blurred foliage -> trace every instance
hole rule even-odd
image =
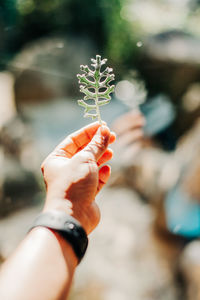
[[[130,24],[126,20],[122,18],[121,13],[125,1],[119,0],[112,0],[108,1],[106,0],[102,0],[102,4],[104,8],[104,31],[106,36],[106,40],[105,45],[106,56],[112,59],[113,63],[117,63],[119,65],[128,65],[132,59],[133,53],[137,54],[137,49],[136,45],[137,37],[137,31],[132,30]]]
[[[196,35],[200,35],[200,13],[199,0],[187,0],[183,1],[177,0],[172,1],[168,0],[164,1],[152,0],[147,1],[143,0],[85,0],[84,2],[81,0],[0,0],[0,32],[1,36],[0,49],[0,59],[2,67],[5,67],[7,61],[20,50],[23,46],[32,41],[45,36],[60,35],[86,38],[91,40],[96,48],[96,52],[108,57],[113,65],[117,64],[120,73],[126,72],[127,67],[132,67],[136,61],[140,52],[138,44],[144,37],[167,30],[171,30],[182,29]]]
[[[121,18],[120,13],[124,2],[120,0],[84,0],[84,4],[82,0],[0,0],[0,27],[1,37],[0,52],[2,65],[5,66],[5,62],[16,53],[27,43],[44,36],[56,34],[66,35],[82,37],[86,37],[93,41],[97,51],[107,56],[119,64],[128,63],[135,44],[135,40],[130,30],[129,23]]]

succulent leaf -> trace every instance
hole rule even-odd
[[[101,72],[101,68],[107,61],[107,59],[101,59],[101,55],[96,55],[96,59],[91,59],[92,64],[90,65],[95,68],[92,70],[86,65],[81,65],[80,68],[81,71],[85,73],[81,74],[77,74],[80,86],[80,91],[85,95],[83,100],[78,100],[78,104],[84,108],[84,117],[90,117],[93,119],[98,118],[99,123],[102,124],[99,107],[105,105],[109,103],[111,98],[110,94],[114,92],[114,85],[110,86],[110,82],[114,80],[115,76],[110,72],[114,72],[112,68],[106,67],[104,71]],[[94,100],[94,104],[89,104],[85,102],[88,100]],[[103,88],[106,91],[99,91]],[[94,113],[90,112],[94,110]]]

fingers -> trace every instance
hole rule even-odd
[[[121,136],[118,139],[118,147],[122,147],[130,145],[140,140],[144,135],[143,130],[141,129],[136,129],[132,131],[129,131],[125,133]]]
[[[130,158],[136,158],[134,157],[138,154],[142,147],[140,142],[138,142],[134,143],[134,144],[130,146],[125,149],[124,150],[124,157],[128,160],[132,159]]]
[[[56,151],[63,150],[65,151],[68,157],[72,157],[77,151],[80,148],[84,145],[88,143],[92,138],[93,137],[100,126],[101,125],[97,122],[93,122],[95,123],[90,124],[75,132],[68,136],[56,147]]]
[[[111,158],[112,160],[113,154],[112,148],[111,150],[109,147],[99,159],[97,163],[98,166],[100,166],[104,164],[110,160]]]
[[[96,133],[89,144],[80,152],[82,156],[85,156],[85,159],[88,160],[93,160],[96,162],[97,162],[107,149],[109,142],[111,133],[110,132],[109,128],[106,126],[101,126],[97,131]]]
[[[109,144],[111,144],[115,142],[116,138],[116,134],[113,132],[111,132],[110,137]]]
[[[98,206],[95,202],[92,202],[90,208],[88,208],[88,215],[90,215],[90,218],[92,226],[91,226],[87,232],[87,234],[89,234],[95,229],[98,224],[100,220],[100,214],[101,216],[100,210]],[[91,214],[89,210],[91,209]]]
[[[107,182],[110,176],[111,172],[111,167],[108,165],[106,165],[102,167],[99,171],[99,183],[97,189],[97,194],[100,191]]]
[[[68,136],[56,147],[55,152],[56,152],[61,155],[68,156],[66,157],[70,158],[75,154],[81,150],[90,142],[100,126],[101,125],[97,122],[91,124],[86,126],[79,130]],[[110,138],[109,142],[110,144],[114,142],[116,138],[115,134],[113,132],[110,134]],[[103,122],[104,126],[105,122]]]
[[[138,111],[132,111],[124,115],[119,118],[114,122],[112,127],[115,132],[119,135],[123,134],[123,133],[136,128],[143,127],[145,124],[145,119],[143,115]]]

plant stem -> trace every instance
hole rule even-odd
[[[97,119],[101,127],[102,123],[100,112],[100,106],[106,105],[110,102],[111,98],[110,94],[114,91],[114,85],[110,86],[110,82],[114,79],[114,74],[111,74],[112,68],[107,67],[101,74],[101,67],[106,63],[107,59],[101,60],[101,55],[96,55],[96,59],[91,58],[92,64],[92,70],[86,65],[81,65],[80,67],[84,74],[76,74],[79,80],[80,88],[81,93],[85,94],[82,100],[78,100],[78,104],[84,108],[84,117],[90,117],[93,119]],[[87,104],[87,100],[92,100],[96,103],[91,104]],[[104,89],[104,92],[99,90]]]
[[[98,103],[98,86],[95,90],[96,95],[95,99],[96,109],[98,120],[99,124],[102,125],[101,114],[100,116],[100,111]]]

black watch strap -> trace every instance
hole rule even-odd
[[[54,211],[50,211],[45,213],[40,214],[35,220],[33,224],[30,229],[34,228],[38,226],[46,227],[54,230],[58,232],[66,241],[70,243],[79,261],[80,262],[84,255],[86,251],[88,244],[88,240],[87,235],[85,231],[78,221],[74,218],[61,211],[55,210]]]

